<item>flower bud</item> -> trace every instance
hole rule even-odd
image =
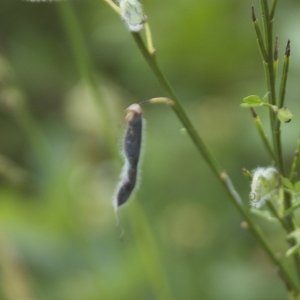
[[[130,31],[137,32],[138,32],[142,29],[145,22],[146,22],[147,18],[144,14],[142,9],[142,5],[136,0],[119,0],[119,5],[121,16]]]
[[[253,171],[253,178],[251,184],[251,191],[249,196],[251,201],[251,205],[256,208],[260,208],[265,202],[271,198],[271,197],[278,189],[280,182],[279,172],[273,167],[269,167],[265,168],[258,168]]]
[[[279,109],[278,112],[278,119],[282,122],[288,123],[292,120],[293,116],[293,115],[289,109],[285,106],[285,107]]]

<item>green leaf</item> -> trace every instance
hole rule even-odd
[[[252,213],[268,221],[275,222],[279,221],[271,215],[269,211],[265,210],[261,210],[254,208],[252,208],[250,209],[251,213]]]
[[[300,181],[299,181],[294,184],[294,188],[296,193],[300,193]]]
[[[244,102],[251,105],[252,106],[257,106],[262,104],[263,102],[260,98],[259,96],[255,95],[251,95],[246,97],[243,99],[243,103]]]
[[[293,239],[295,241],[295,245],[289,249],[286,253],[286,256],[290,256],[294,254],[299,251],[300,247],[300,230],[298,229],[296,229],[287,236],[289,240],[290,239]]]
[[[264,102],[268,102],[270,92],[268,91],[264,96],[262,100]]]
[[[300,248],[300,244],[298,244],[296,245],[291,248],[286,252],[286,256],[288,257],[295,254]]]
[[[260,106],[258,105],[253,105],[246,103],[242,103],[241,102],[240,107],[247,108],[249,108],[255,106]]]
[[[282,182],[284,186],[285,187],[289,189],[294,190],[294,186],[293,185],[288,178],[281,177]]]

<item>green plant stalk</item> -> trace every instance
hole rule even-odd
[[[265,46],[268,58],[264,63],[265,70],[267,79],[267,83],[268,89],[270,93],[269,98],[270,104],[276,105],[276,100],[275,77],[274,65],[273,48],[273,18],[275,13],[276,3],[273,3],[272,9],[274,8],[272,19],[270,19],[270,15],[269,8],[267,0],[260,0],[263,15],[265,38]],[[273,142],[274,146],[275,158],[276,165],[281,174],[285,174],[284,169],[282,154],[281,136],[281,132],[276,130],[278,121],[273,111],[270,111],[270,117],[272,132]]]
[[[130,207],[130,214],[133,215],[129,218],[131,225],[132,229],[137,241],[141,259],[150,280],[156,292],[157,296],[155,299],[168,300],[174,299],[171,289],[164,267],[164,260],[160,252],[147,217],[141,205],[137,201],[133,201],[132,205]]]
[[[272,44],[273,46],[273,34],[272,30],[273,20],[277,3],[277,1],[275,0],[273,2],[271,14],[269,14],[268,0],[260,0],[263,16],[264,21],[265,37],[265,43],[267,51],[268,56],[268,60],[265,65],[267,81],[268,88],[270,92],[270,104],[276,105],[275,77],[274,67],[273,60],[274,62]],[[281,138],[280,122],[275,116],[271,110],[270,116],[272,132],[274,148],[275,152],[275,159],[276,165],[280,173],[285,177],[285,173],[283,161]],[[285,217],[285,221],[288,234],[296,229],[295,225],[293,219],[294,219],[293,214],[290,214]],[[300,279],[300,256],[298,252],[293,256],[297,274]],[[291,207],[291,196],[288,192],[284,192],[284,202],[285,210]],[[295,245],[295,241],[290,241],[291,246]]]
[[[228,194],[235,204],[236,207],[241,214],[245,220],[249,229],[255,237],[265,251],[269,256],[271,260],[279,269],[280,276],[285,283],[289,291],[295,294],[300,294],[300,289],[298,285],[293,278],[289,273],[281,260],[277,257],[272,248],[267,241],[263,235],[260,229],[252,220],[249,214],[243,207],[239,196],[233,186],[226,172],[223,172],[220,177],[225,187]]]
[[[300,160],[300,138],[298,138],[297,143],[297,148],[295,152],[294,157],[292,164],[289,178],[291,182],[292,183],[294,184],[295,183],[297,179],[298,171]]]
[[[266,204],[268,208],[276,219],[280,222],[281,226],[286,230],[288,230],[287,224],[286,224],[284,219],[280,216],[278,212],[274,206],[271,201],[267,201]]]
[[[212,155],[205,144],[200,137],[198,133],[185,112],[171,86],[161,71],[156,61],[155,56],[149,53],[141,37],[138,33],[131,33],[138,47],[163,88],[170,98],[173,100],[174,104],[172,107],[174,111],[185,127],[196,147],[213,172],[221,182],[226,191],[229,195],[234,205],[245,219],[255,237],[269,256],[273,262],[280,270],[280,274],[283,280],[286,284],[289,290],[293,290],[297,295],[300,291],[300,289],[288,272],[280,260],[278,260],[275,254],[270,246],[248,214],[244,209],[238,199],[240,199],[236,191],[232,192],[233,187],[232,183],[228,184],[230,180],[228,176],[226,176],[227,180],[222,179],[222,174],[224,174],[221,167]]]
[[[120,14],[119,8],[113,1],[109,0],[104,0],[104,2],[105,2],[118,14]]]
[[[280,91],[279,106],[280,108],[284,106],[286,91],[286,87],[289,67],[290,53],[290,42],[288,41],[285,54],[283,69],[282,78],[280,87]],[[291,194],[285,191],[284,196],[284,206],[285,210],[288,210],[292,205],[291,198]],[[291,213],[286,216],[286,219],[289,225],[290,230],[287,232],[293,232],[296,228],[296,227],[293,220],[294,218],[292,213]],[[296,267],[299,278],[300,278],[300,254],[298,253],[297,252],[294,256]],[[281,122],[277,121],[276,131],[279,135],[281,131],[280,126],[281,126]],[[290,242],[291,246],[295,245],[296,241],[297,240],[291,240]],[[296,165],[293,167],[297,166],[297,161],[296,160]]]
[[[59,3],[58,8],[65,26],[79,71],[85,81],[90,87],[94,97],[98,105],[100,113],[102,110],[101,119],[104,119],[104,124],[110,124],[110,122],[106,116],[107,108],[99,104],[99,100],[102,98],[94,73],[86,48],[85,48],[80,26],[77,21],[73,10],[70,4],[66,2],[67,3]],[[164,300],[173,299],[164,274],[158,251],[154,245],[156,244],[145,216],[141,208],[139,208],[137,203],[135,209],[135,213],[134,217],[130,218],[131,222],[134,223],[135,234],[142,238],[142,243],[139,244],[144,263],[150,278],[157,291],[158,295]],[[106,2],[119,14],[119,9],[113,2],[104,0]],[[113,135],[107,133],[106,138]],[[113,146],[111,150],[115,148],[114,142]],[[149,253],[149,256],[144,256]],[[152,44],[149,45],[153,48]]]
[[[279,103],[278,107],[281,108],[284,106],[286,92],[286,88],[288,75],[289,70],[290,54],[290,43],[289,40],[286,49],[283,65],[283,68],[281,82],[279,96]],[[281,122],[278,122],[278,129],[280,126]]]
[[[278,36],[276,36],[275,40],[274,55],[273,60],[274,58],[273,62],[273,66],[275,79],[275,84],[276,82],[277,73],[278,67]]]
[[[49,142],[40,128],[40,127],[27,106],[26,100],[24,98],[22,104],[14,112],[14,116],[21,129],[23,130],[28,140],[37,156],[38,160],[40,161],[41,165],[44,169],[45,172],[53,169],[53,164],[51,155]]]
[[[300,289],[289,274],[282,262],[277,258],[271,247],[266,240],[259,229],[252,220],[247,211],[243,208],[242,203],[238,194],[234,188],[227,174],[223,172],[221,166],[216,161],[192,124],[185,112],[172,88],[161,71],[155,59],[155,57],[150,55],[142,39],[138,33],[132,33],[133,36],[140,50],[154,73],[162,87],[175,104],[172,107],[174,111],[179,118],[186,129],[198,150],[205,160],[213,172],[221,182],[222,186],[224,187],[232,202],[249,226],[254,236],[269,256],[272,261],[280,270],[281,276],[287,285],[297,293],[299,293]]]
[[[267,151],[274,161],[275,159],[275,155],[271,145],[266,135],[262,125],[261,121],[259,117],[256,113],[254,109],[255,108],[251,108],[251,113],[253,117],[254,122],[260,136]]]
[[[277,0],[273,0],[270,14],[270,19],[272,22],[274,18],[277,5],[278,0],[277,2]]]
[[[262,57],[264,62],[268,60],[268,56],[265,47],[264,42],[260,29],[258,21],[255,14],[254,7],[254,6],[251,7],[252,13],[252,19],[255,31],[257,36],[257,40]]]
[[[170,106],[174,111],[180,120],[190,136],[196,147],[202,155],[204,159],[210,167],[215,175],[218,177],[222,170],[221,166],[219,164],[212,155],[207,147],[203,141],[200,137],[197,131],[184,110],[175,93],[164,75],[160,69],[156,61],[156,57],[151,55],[148,51],[139,33],[131,33],[140,50],[164,90],[167,94],[169,98],[173,100],[174,104]]]
[[[104,138],[107,143],[109,153],[115,153],[115,143],[111,129],[109,125],[111,121],[109,113],[108,104],[104,101],[102,101],[104,98],[99,86],[98,79],[95,74],[96,74],[85,44],[83,35],[80,24],[77,20],[74,10],[70,1],[65,1],[56,4],[68,37],[73,54],[80,74],[89,90],[90,93],[96,105],[99,116],[100,127],[103,127]]]

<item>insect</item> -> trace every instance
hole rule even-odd
[[[120,180],[119,184],[118,184],[114,195],[113,204],[116,210],[120,206],[128,201],[134,190],[136,186],[138,175],[138,169],[141,151],[143,129],[143,125],[144,121],[142,115],[142,110],[139,104],[132,104],[126,109],[127,113],[125,119],[127,123],[127,126],[123,142],[123,149],[124,165],[121,173]]]

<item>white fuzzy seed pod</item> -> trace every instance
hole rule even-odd
[[[273,194],[277,191],[280,184],[280,180],[279,173],[274,167],[269,167],[265,168],[258,168],[253,171],[253,178],[251,184],[251,190],[250,195],[251,205],[256,208],[260,208],[266,201],[270,199]]]
[[[119,5],[121,16],[126,25],[130,31],[137,32],[141,31],[147,19],[143,12],[142,6],[140,2],[136,0],[119,0]]]
[[[124,164],[121,175],[121,178],[114,195],[113,203],[115,210],[121,205],[127,202],[132,194],[136,186],[138,175],[138,170],[139,162],[141,151],[143,128],[143,123],[142,112],[141,108],[139,104],[133,104],[126,109],[127,113],[125,120],[127,121],[127,128],[124,136],[123,147]]]

